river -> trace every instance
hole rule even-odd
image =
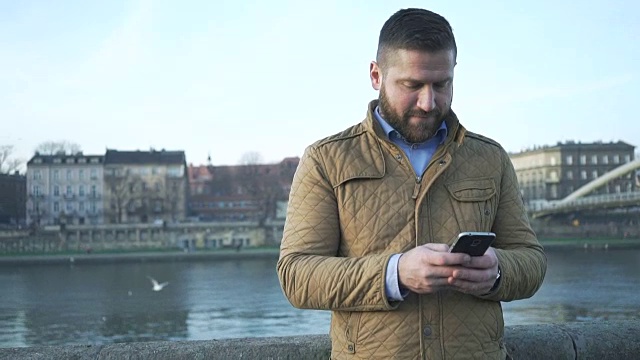
[[[185,262],[156,262],[73,265],[0,266],[0,347],[17,347],[43,345],[102,344],[121,342],[168,340],[200,340],[247,337],[282,336],[328,333],[330,314],[326,311],[299,310],[292,307],[281,293],[275,271],[276,257],[261,259],[239,259]],[[640,250],[573,250],[547,249],[548,269],[546,279],[538,293],[530,299],[503,304],[506,325],[545,323],[559,323],[615,319],[640,319]],[[153,291],[147,275],[169,284],[161,291]]]

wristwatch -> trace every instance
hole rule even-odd
[[[493,285],[489,291],[489,293],[491,293],[495,291],[498,287],[500,282],[501,274],[501,270],[499,265],[498,268],[498,269],[494,284]]]

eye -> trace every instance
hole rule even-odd
[[[414,90],[418,89],[423,86],[422,85],[421,83],[413,82],[405,82],[404,81],[403,86],[409,89]]]
[[[449,80],[447,80],[445,81],[437,82],[433,84],[434,88],[438,89],[442,89],[447,87],[449,83]]]

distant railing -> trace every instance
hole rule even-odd
[[[628,192],[611,194],[593,195],[575,199],[568,202],[561,201],[553,201],[537,203],[530,206],[528,210],[536,217],[547,215],[555,213],[560,213],[569,210],[580,210],[594,208],[605,208],[640,205],[640,190],[633,192]]]

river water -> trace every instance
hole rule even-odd
[[[246,337],[281,336],[329,333],[330,312],[324,311],[300,310],[291,307],[281,292],[275,271],[276,256],[266,259],[239,259],[192,262],[170,262],[73,265],[51,265],[0,267],[0,347],[17,347],[43,345],[97,344],[163,340],[201,340]],[[547,251],[548,269],[544,285],[532,299],[503,303],[506,325],[573,322],[615,319],[640,319],[640,250],[561,250],[551,249]],[[147,275],[169,283],[162,291],[154,292]]]

